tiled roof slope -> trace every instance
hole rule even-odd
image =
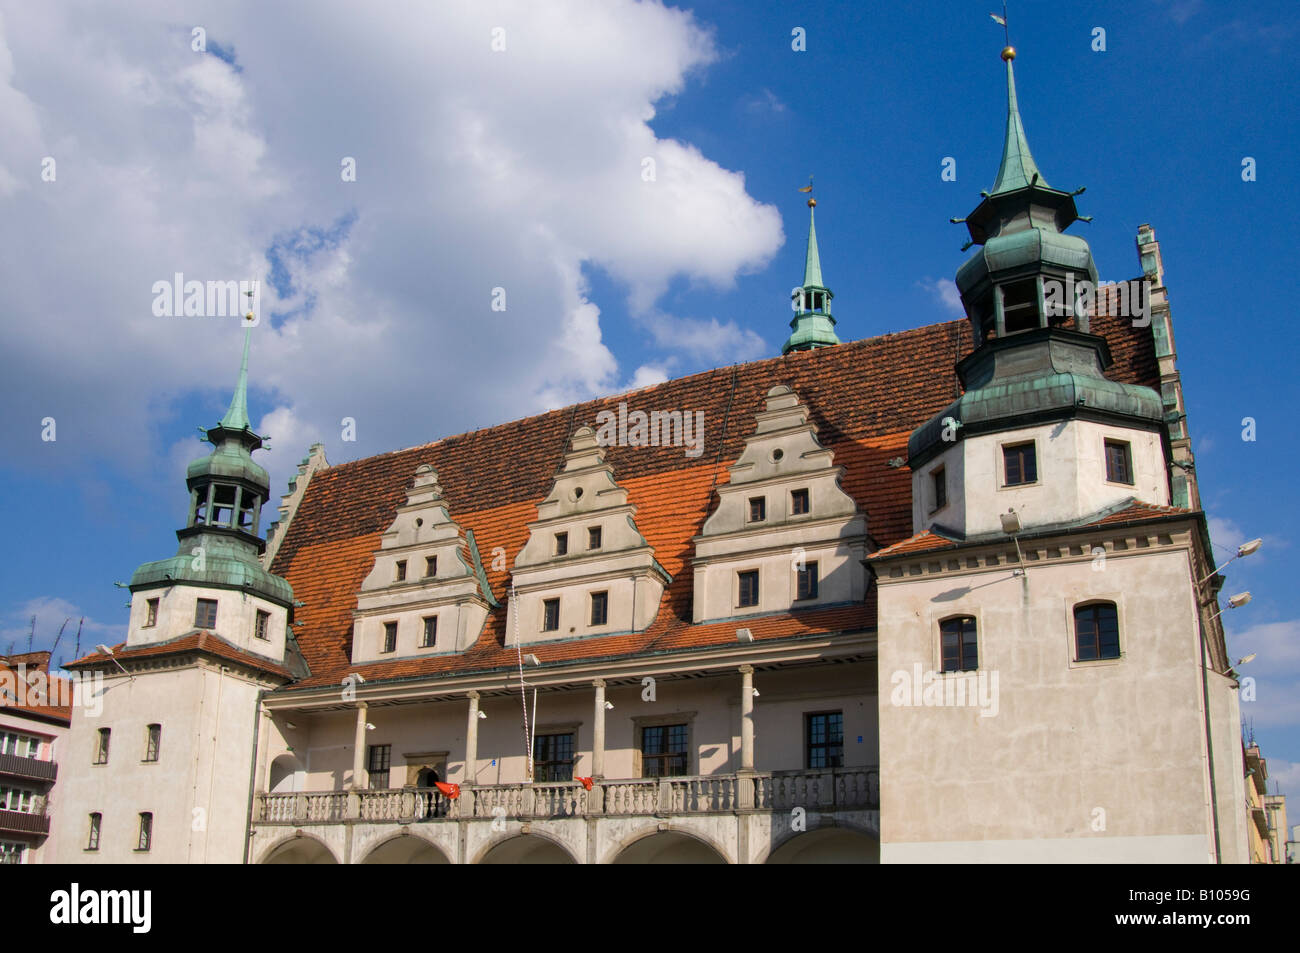
[[[176,655],[194,652],[204,653],[239,663],[251,668],[290,680],[294,677],[289,669],[266,658],[244,651],[209,630],[194,630],[176,638],[163,642],[148,645],[128,647],[124,641],[112,647],[113,657],[119,661],[140,658]],[[67,669],[92,664],[101,665],[110,658],[97,650],[66,665]]]
[[[351,666],[350,631],[357,593],[418,464],[434,465],[453,519],[474,534],[494,595],[504,603],[509,571],[556,473],[573,430],[626,401],[629,410],[704,411],[704,453],[692,459],[679,447],[608,447],[607,458],[637,509],[637,525],[672,578],[652,627],[643,633],[531,646],[543,662],[567,658],[598,658],[733,640],[736,626],[750,626],[756,639],[786,637],[814,625],[825,631],[859,630],[875,625],[874,599],[856,607],[788,612],[761,624],[754,620],[710,626],[689,623],[692,601],[691,542],[714,503],[713,484],[727,481],[726,467],[738,458],[771,386],[789,384],[809,409],[822,441],[846,470],[842,486],[864,508],[875,547],[888,546],[911,535],[910,470],[887,465],[892,458],[906,457],[908,434],[960,393],[954,366],[973,347],[969,324],[959,320],[816,350],[719,369],[412,448],[330,467],[314,475],[271,568],[289,580],[302,606],[295,611],[297,642],[313,674],[300,685],[324,685],[356,669],[368,678],[403,677],[451,671],[477,671],[510,664],[515,652],[504,650],[505,607],[493,611],[478,643],[459,655]],[[1159,377],[1149,330],[1133,328],[1128,320],[1094,317],[1092,330],[1108,339],[1115,362],[1108,375],[1115,380],[1158,387]],[[505,568],[492,568],[494,547],[505,549]]]
[[[0,673],[9,673],[16,688],[22,674],[30,678],[33,672],[40,671],[45,677],[45,692],[39,695],[34,691],[25,691],[20,697],[24,704],[19,704],[8,697],[0,701],[0,713],[24,714],[68,724],[71,718],[71,706],[48,703],[71,700],[73,694],[71,682],[48,672],[49,652],[36,652],[6,657],[0,655]],[[20,670],[20,663],[26,666]]]

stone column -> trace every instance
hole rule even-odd
[[[741,760],[740,771],[751,773],[754,769],[754,759],[753,744],[754,740],[753,719],[753,666],[746,664],[739,669],[742,675],[741,722]]]
[[[595,780],[600,780],[604,778],[606,696],[606,682],[601,678],[597,678],[592,681],[595,688],[593,727],[592,773]]]
[[[468,702],[468,710],[466,736],[465,775],[461,788],[461,817],[470,817],[473,813],[473,794],[471,787],[475,782],[477,771],[477,744],[479,713],[479,692],[470,690],[467,694]]]
[[[362,702],[357,704],[357,715],[354,738],[354,752],[352,782],[352,790],[364,790],[367,786],[365,775],[366,730],[367,718],[367,705]]]
[[[254,782],[254,792],[259,795],[266,792],[267,780],[266,760],[269,746],[269,734],[272,723],[269,713],[264,706],[259,706],[258,713],[259,721],[257,735],[256,764],[256,776]]]

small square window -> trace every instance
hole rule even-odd
[[[818,595],[819,571],[818,562],[807,562],[804,567],[797,572],[797,600],[815,599]]]
[[[591,593],[591,607],[590,624],[593,626],[601,626],[607,624],[608,604],[608,593],[603,591]]]
[[[149,812],[143,812],[139,814],[139,833],[137,851],[146,852],[151,849],[153,815]]]
[[[102,814],[96,812],[89,815],[89,833],[86,850],[91,851],[98,851],[99,847],[102,818]]]
[[[602,526],[588,527],[588,549],[600,549],[602,546]]]
[[[559,629],[559,598],[543,600],[543,620],[542,631],[555,631]]]
[[[1035,483],[1037,479],[1036,464],[1036,450],[1033,442],[1003,446],[1005,481],[1005,486],[1011,486]]]
[[[384,625],[384,645],[382,651],[385,653],[391,653],[395,651],[397,638],[397,622],[386,622]]]
[[[757,606],[759,602],[759,575],[757,570],[738,572],[738,582],[739,586],[738,603],[740,607],[748,607]]]
[[[398,583],[406,580],[407,566],[407,562],[404,560],[398,560],[395,565],[395,579]]]
[[[1126,442],[1105,440],[1105,449],[1107,480],[1111,482],[1132,485],[1134,481],[1130,444]]]
[[[765,518],[765,497],[755,497],[749,499],[749,522],[762,522]]]
[[[145,762],[157,762],[159,759],[160,748],[161,724],[152,724],[147,726],[146,749],[144,759]]]
[[[939,467],[931,472],[932,494],[933,505],[932,512],[941,509],[947,505],[947,491],[946,468]]]
[[[436,616],[423,618],[423,631],[421,647],[428,648],[436,647],[437,625],[438,620]]]
[[[555,533],[555,556],[562,556],[566,555],[568,551],[568,537],[567,532]]]
[[[213,630],[216,624],[218,604],[216,600],[198,599],[196,605],[195,628]]]
[[[425,577],[429,578],[437,576],[437,556],[430,556],[425,558]]]
[[[156,626],[160,601],[157,597],[147,600],[147,616],[143,627],[147,628]]]
[[[256,614],[255,631],[255,638],[265,641],[269,640],[269,636],[268,632],[269,626],[270,613],[263,610],[258,610]]]
[[[810,504],[809,491],[806,489],[796,489],[791,492],[791,515],[802,515],[810,512]]]

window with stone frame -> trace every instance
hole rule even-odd
[[[1076,606],[1073,611],[1075,627],[1076,661],[1088,661],[1120,658],[1120,648],[1118,612],[1114,602],[1093,602]]]
[[[759,602],[759,574],[756,569],[737,572],[738,584],[738,606],[742,608],[758,606]]]
[[[1011,486],[1037,483],[1036,456],[1036,447],[1034,441],[1030,441],[1003,446],[1004,468],[1004,485]]]
[[[1128,442],[1113,440],[1104,440],[1107,480],[1111,482],[1133,485],[1135,481],[1132,463],[1131,446]]]
[[[394,621],[384,623],[384,640],[382,650],[383,653],[390,653],[395,652],[397,640],[397,631],[398,623]]]
[[[976,620],[971,616],[958,616],[943,620],[940,624],[941,642],[942,672],[975,671],[978,667],[978,649]]]
[[[425,559],[425,578],[431,578],[437,576],[437,556],[427,556]]]
[[[591,603],[590,626],[602,626],[607,624],[608,618],[608,591],[591,593]]]
[[[573,780],[574,744],[574,732],[538,735],[534,740],[534,780],[538,782],[563,782]]]
[[[551,598],[543,601],[543,610],[542,631],[557,631],[559,628],[559,610],[560,604],[558,598]]]
[[[554,555],[559,556],[565,556],[568,552],[568,536],[567,532],[560,532],[555,534],[554,540],[555,546],[555,550]]]
[[[257,610],[255,624],[255,638],[265,641],[269,641],[269,625],[270,613],[264,610]]]
[[[593,550],[602,548],[602,527],[598,526],[588,527],[588,549]]]
[[[689,768],[689,730],[686,724],[646,725],[640,728],[640,748],[643,778],[685,776]]]
[[[407,570],[407,560],[398,560],[395,564],[395,581],[401,582],[406,580]]]
[[[796,600],[807,600],[816,599],[818,595],[819,577],[819,565],[817,561],[810,561],[796,571]]]
[[[421,648],[431,648],[436,646],[438,617],[436,615],[422,618],[423,626]]]
[[[797,489],[791,491],[791,516],[804,515],[810,513],[810,501],[809,490],[805,488]]]
[[[843,766],[843,717],[841,711],[813,713],[806,715],[806,766],[810,769],[838,768]]]
[[[765,497],[754,497],[749,499],[748,504],[748,522],[761,522],[765,520],[766,510],[766,501]]]
[[[147,614],[146,619],[142,627],[147,628],[156,626],[160,602],[160,598],[152,598],[147,600]]]

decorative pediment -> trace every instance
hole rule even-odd
[[[642,630],[655,618],[664,586],[670,579],[635,523],[636,507],[629,502],[627,491],[618,486],[594,431],[585,425],[573,433],[568,452],[549,494],[538,506],[538,519],[528,525],[530,536],[515,560],[511,583],[514,591],[508,622],[508,639],[512,644],[516,630],[523,642]]]
[[[695,540],[695,622],[798,608],[862,600],[865,593],[865,572],[860,563],[866,548],[866,519],[856,503],[839,485],[844,469],[834,464],[832,452],[821,445],[807,408],[789,386],[777,385],[768,391],[764,409],[756,414],[756,428],[736,462],[729,469],[730,481],[718,487],[718,505]]]
[[[371,571],[362,584],[354,617],[353,662],[360,662],[464,650],[476,640],[483,626],[492,597],[474,556],[472,543],[451,516],[434,468],[427,463],[417,468],[412,486],[407,491],[407,502],[398,507],[394,521],[383,535]]]

